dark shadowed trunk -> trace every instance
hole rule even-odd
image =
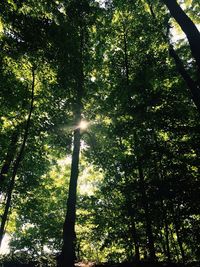
[[[35,71],[33,68],[32,73],[31,100],[30,108],[29,113],[26,124],[24,132],[23,140],[21,145],[19,153],[15,161],[13,166],[13,170],[9,186],[8,186],[6,202],[4,212],[2,216],[1,224],[0,229],[0,247],[2,241],[5,230],[5,226],[8,218],[9,211],[11,204],[12,195],[15,183],[15,178],[22,159],[26,143],[28,136],[29,129],[30,127],[31,117],[33,110],[34,97],[35,81]]]
[[[14,131],[11,137],[11,141],[6,155],[5,159],[0,172],[0,190],[2,189],[2,185],[8,174],[10,167],[11,164],[14,159],[16,151],[18,138],[18,130]]]
[[[200,72],[200,34],[197,28],[193,22],[186,14],[179,5],[176,0],[163,0],[163,1],[168,8],[171,14],[180,26],[186,35],[189,42],[192,54],[196,61],[199,70]]]

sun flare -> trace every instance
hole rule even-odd
[[[86,130],[89,124],[90,123],[84,120],[83,120],[79,123],[78,127],[82,130]]]

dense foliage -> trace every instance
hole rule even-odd
[[[1,215],[0,238],[3,248],[6,237],[10,240],[10,257],[19,258],[26,254],[28,261],[33,261],[45,257],[49,259],[50,264],[61,256],[58,266],[63,267],[62,262],[68,260],[64,252],[75,249],[77,260],[92,260],[97,262],[150,261],[187,262],[200,261],[200,189],[199,185],[200,139],[200,124],[199,117],[200,107],[199,52],[195,48],[200,46],[200,35],[194,24],[199,25],[198,15],[200,11],[198,0],[173,2],[174,7],[166,0],[103,1],[85,0],[66,0],[38,1],[2,0],[0,4],[0,149],[0,209]],[[173,8],[182,7],[181,20],[173,15]],[[185,33],[187,37],[181,35],[185,23],[189,23],[190,27]],[[76,235],[73,231],[75,216],[72,211],[76,206]],[[184,21],[186,13],[192,20]],[[76,181],[78,177],[78,190],[76,196]]]

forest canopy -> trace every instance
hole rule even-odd
[[[96,264],[117,264],[127,262],[136,267],[142,264],[180,264],[185,265],[200,262],[200,133],[200,18],[200,5],[199,0],[67,0],[1,0],[0,5],[0,215],[0,229],[1,263],[12,262],[37,266],[73,267],[78,262],[90,261]]]

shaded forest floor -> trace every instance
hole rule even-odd
[[[76,264],[77,267],[200,267],[200,262],[191,262],[186,264],[180,263],[176,263],[170,262],[172,263],[160,262],[155,263],[149,262],[144,262],[140,261],[142,262],[135,262],[117,263],[106,263],[96,264],[92,262],[86,263],[81,262]]]
[[[171,263],[161,262],[157,263],[147,262],[141,262],[135,263],[137,262],[116,263],[100,263],[98,264],[94,262],[80,262],[75,264],[75,267],[200,267],[200,262],[193,262],[185,264],[179,263]],[[0,263],[0,267],[46,267],[54,266],[54,264],[52,265],[44,261],[42,265],[38,263],[34,262],[25,263],[19,262],[9,261],[5,261],[7,262],[2,262]]]

